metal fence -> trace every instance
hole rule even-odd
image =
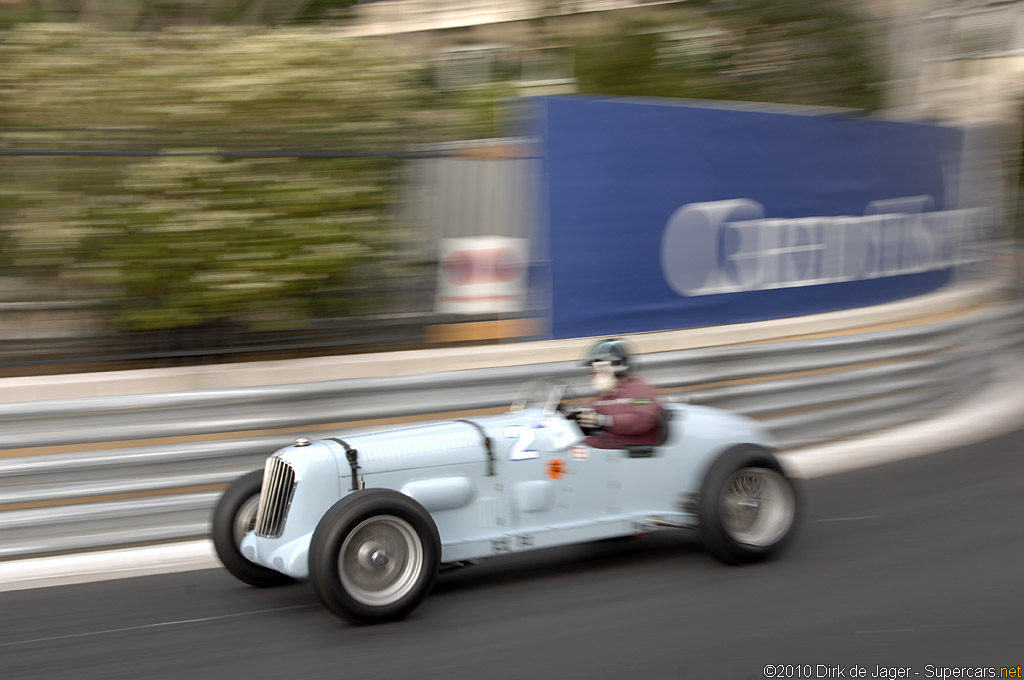
[[[8,376],[192,365],[419,348],[432,344],[428,331],[432,326],[461,321],[490,320],[494,315],[478,315],[460,320],[433,311],[435,268],[421,267],[374,289],[382,310],[376,313],[317,318],[297,326],[274,329],[255,329],[229,322],[211,323],[200,326],[150,331],[118,331],[104,321],[115,302],[108,300],[0,303],[0,376]],[[365,291],[338,289],[337,296],[359,295]]]
[[[0,191],[0,247],[31,210],[53,210],[54,196],[69,196],[75,191],[98,196],[117,195],[117,185],[139,162],[154,158],[204,156],[225,159],[286,159],[295,163],[295,181],[301,186],[307,172],[347,178],[365,172],[366,160],[379,161],[371,171],[387,175],[386,222],[396,237],[378,261],[361,267],[350,280],[288,305],[309,304],[317,310],[312,319],[296,322],[277,322],[276,328],[237,316],[196,325],[159,330],[119,331],[114,320],[121,309],[136,302],[110,287],[83,288],[79,282],[40,272],[0,250],[0,375],[24,375],[211,363],[428,347],[436,342],[432,327],[451,323],[499,320],[497,316],[483,314],[454,317],[435,311],[438,239],[482,235],[522,237],[537,244],[536,161],[530,140],[512,139],[412,146],[407,150],[388,149],[363,139],[359,148],[344,147],[346,141],[326,133],[269,136],[258,131],[240,130],[233,134],[197,130],[63,129],[0,128],[0,183],[17,187],[15,200]],[[54,238],[40,241],[45,261],[65,259],[62,230],[56,227]],[[529,309],[502,318],[530,318],[538,311]],[[56,212],[48,222],[59,227],[67,215]],[[148,266],[158,269],[166,264],[155,257]]]
[[[0,404],[0,457],[0,499],[0,558],[207,536],[211,510],[224,486],[242,473],[259,468],[267,455],[298,436],[381,428],[384,421],[455,417],[464,411],[504,410],[523,381],[541,378],[567,379],[581,398],[591,393],[575,361],[428,374],[174,393]],[[828,441],[933,416],[978,392],[1007,361],[1020,358],[1021,304],[1017,303],[941,323],[879,332],[658,353],[640,356],[640,371],[667,395],[727,408],[758,418],[770,428],[785,449]]]

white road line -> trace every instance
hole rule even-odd
[[[96,636],[165,627],[209,622],[255,615],[315,607],[321,607],[320,603],[306,604],[236,613],[202,618],[163,622],[136,626],[49,637],[9,642],[0,642],[0,647],[4,647]]]

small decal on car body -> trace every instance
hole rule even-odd
[[[546,462],[546,473],[549,478],[557,480],[561,479],[567,474],[567,466],[564,460],[558,459],[552,459]]]

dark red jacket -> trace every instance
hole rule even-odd
[[[599,395],[592,405],[598,413],[613,416],[613,425],[602,432],[587,437],[584,443],[594,448],[611,449],[623,448],[629,445],[652,445],[656,443],[662,407],[656,390],[645,381],[637,377],[627,375],[620,380],[615,390],[611,393]]]

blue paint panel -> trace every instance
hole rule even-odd
[[[570,96],[537,100],[537,119],[544,149],[544,177],[552,292],[552,334],[556,338],[625,333],[726,324],[816,313],[889,301],[928,292],[948,282],[950,269],[817,285],[691,296],[673,292],[661,270],[661,244],[666,225],[676,209],[688,204],[747,198],[762,205],[765,218],[793,218],[850,215],[862,217],[872,201],[930,195],[937,211],[957,208],[949,201],[956,188],[947,186],[959,169],[960,132],[934,126],[843,118],[833,115],[799,115],[677,104],[659,100],[607,100]]]

